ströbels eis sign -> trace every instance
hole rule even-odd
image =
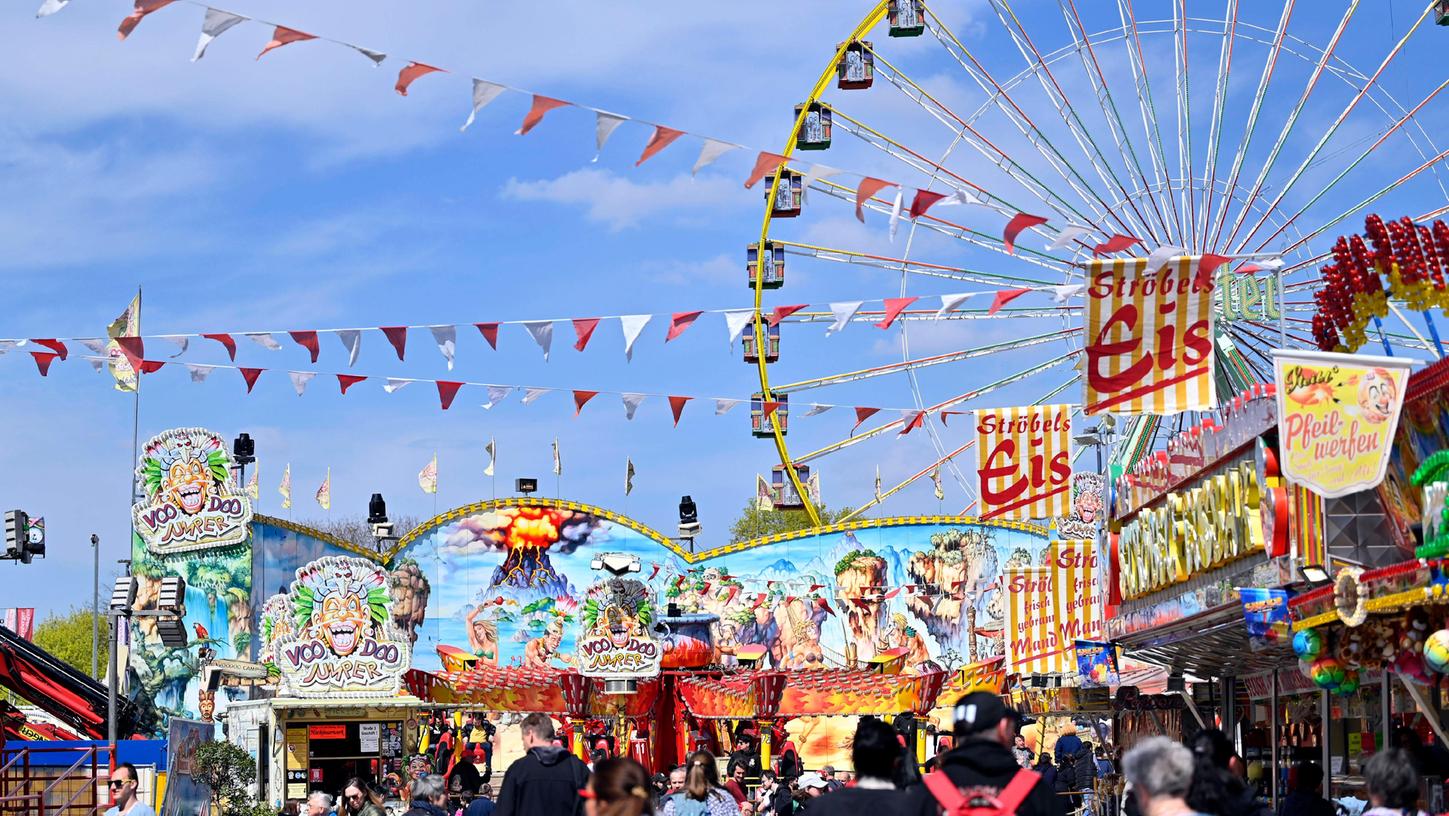
[[[1287,505],[1274,450],[1260,440],[1261,434],[1277,423],[1270,389],[1260,388],[1239,396],[1199,424],[1172,439],[1167,450],[1146,459],[1114,484],[1114,526],[1121,529],[1113,538],[1113,580],[1122,600],[1136,600],[1265,550],[1276,556],[1286,551]]]

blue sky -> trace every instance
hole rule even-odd
[[[548,364],[520,326],[506,327],[496,353],[468,325],[475,322],[747,307],[742,250],[758,233],[762,193],[740,188],[751,162],[738,152],[690,179],[699,141],[686,137],[639,169],[632,168],[649,128],[626,123],[594,164],[593,115],[572,108],[554,112],[528,137],[513,136],[528,99],[507,94],[460,136],[473,74],[769,150],[784,144],[792,108],[867,7],[857,2],[650,4],[436,2],[406,9],[369,0],[296,4],[234,0],[228,9],[394,54],[381,68],[330,42],[299,42],[254,61],[271,30],[249,23],[223,34],[200,63],[189,63],[203,10],[180,2],[152,15],[122,44],[113,31],[130,4],[81,0],[44,21],[13,3],[0,18],[0,41],[16,67],[0,79],[0,264],[10,304],[0,337],[93,336],[144,286],[143,334],[459,323],[458,380],[745,398],[759,386],[715,315],[665,347],[658,318],[625,363],[617,323],[603,323],[585,354],[572,351],[570,326],[560,322]],[[624,511],[667,531],[681,493],[696,497],[708,539],[720,535],[775,460],[772,445],[749,437],[746,406],[721,419],[697,401],[673,430],[664,400],[652,399],[627,423],[616,395],[599,395],[576,420],[566,393],[482,411],[483,391],[466,389],[446,414],[424,384],[387,396],[374,379],[343,397],[322,377],[299,399],[282,372],[269,372],[248,398],[236,372],[220,370],[199,386],[172,366],[145,380],[140,420],[141,437],[181,424],[252,433],[263,470],[262,513],[280,513],[275,482],[291,462],[298,520],[322,516],[309,496],[331,466],[335,514],[361,514],[372,491],[385,493],[394,512],[430,516],[435,502],[416,488],[415,475],[436,450],[441,462],[439,510],[493,495],[482,469],[487,438],[500,440],[499,491],[517,476],[538,475],[551,496],[550,440],[563,447],[563,495]],[[3,604],[59,609],[81,599],[92,531],[101,534],[105,560],[125,556],[132,428],[131,400],[75,359],[39,379],[27,354],[2,357],[0,504],[48,517],[51,556],[26,568],[0,564]],[[1061,281],[1061,275],[907,226],[893,245],[878,212],[859,225],[845,203],[817,194],[806,214],[778,233],[799,242],[898,256]],[[787,326],[778,378],[792,381],[901,359],[901,333],[859,324],[827,340],[820,325]],[[866,442],[820,462],[827,505],[855,505],[870,497],[877,464],[888,487],[934,460],[930,439],[918,433]],[[791,450],[809,450],[844,437],[854,419],[845,408],[805,420],[809,401],[908,407],[915,397],[902,374],[797,395]],[[826,95],[844,111],[931,157],[950,151],[952,132],[881,80],[872,91]],[[899,273],[791,256],[790,283],[769,304],[876,299],[903,291]],[[870,36],[888,59],[961,114],[983,105],[984,95],[932,37],[892,41],[879,29]],[[1004,79],[1025,66],[989,3],[962,1],[932,6],[994,75]],[[1368,75],[1423,7],[1416,1],[1364,4],[1348,29],[1340,54]],[[940,353],[1062,327],[1060,319],[913,323],[910,355]],[[934,402],[1066,352],[1062,342],[921,372],[921,397]],[[1314,227],[1419,162],[1399,134],[1303,216]],[[1333,138],[1281,206],[1291,214],[1391,121],[1364,105]],[[1411,107],[1438,83],[1444,30],[1425,24],[1385,74],[1382,86]],[[1268,180],[1285,179],[1353,94],[1336,76],[1323,79]],[[449,377],[426,332],[413,332],[404,363],[372,332],[353,371],[373,376]],[[1239,184],[1250,183],[1313,65],[1285,56]],[[1218,48],[1211,35],[1189,36],[1195,173],[1202,174]],[[824,163],[926,187],[927,177],[838,130]],[[1222,162],[1232,157],[1266,52],[1245,43],[1230,77]],[[318,365],[286,340],[278,353],[242,341],[242,365],[346,372],[342,345],[325,336]],[[1026,111],[1090,175],[1041,86],[1029,76],[1015,93]],[[1171,38],[1148,35],[1144,45],[1161,122],[1172,122]],[[950,477],[942,504],[924,479],[884,506],[885,513],[960,511],[966,495]],[[960,147],[940,163],[1016,201],[1033,199],[978,155]],[[1056,3],[1013,4],[1043,52],[1070,42]],[[1102,46],[1104,67],[1137,139],[1142,130],[1121,42]],[[986,112],[980,130],[1044,177],[1050,169],[1001,114]],[[1386,216],[1421,213],[1445,203],[1440,188],[1416,180],[1376,208]],[[1035,400],[1071,375],[1064,368],[972,403],[985,408]],[[1341,10],[1299,9],[1289,31],[1309,42],[1325,43]],[[419,79],[406,99],[391,92],[397,71],[410,57],[454,70]],[[1092,105],[1083,67],[1074,58],[1052,64],[1070,99]],[[983,286],[911,276],[904,291],[927,296]],[[949,217],[994,234],[1004,219],[990,211],[958,207]],[[1093,33],[1119,23],[1104,4],[1082,4]],[[1272,30],[1279,10],[1244,2],[1244,20]],[[227,362],[216,343],[195,341],[186,361]],[[969,438],[965,421],[937,431],[948,450]],[[1442,99],[1420,112],[1427,128],[1447,124]],[[623,499],[624,457],[638,468],[634,495]],[[1143,19],[1170,15],[1168,3],[1136,3]],[[1082,113],[1097,138],[1108,139],[1098,111]]]

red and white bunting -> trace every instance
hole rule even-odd
[[[1003,243],[1007,254],[1014,254],[1014,248],[1015,242],[1020,233],[1026,229],[1047,223],[1047,218],[1018,211],[1007,223],[1003,232]]]
[[[417,79],[427,74],[437,72],[446,72],[444,69],[418,62],[411,62],[400,70],[394,90],[400,95],[407,96],[409,87]]]
[[[390,327],[379,327],[379,329],[394,348],[398,358],[402,362],[405,358],[405,353],[407,338],[407,326],[392,326]]]
[[[857,188],[855,196],[855,215],[858,220],[864,223],[864,204],[872,198],[880,190],[893,186],[899,186],[894,182],[868,176],[863,177]]]
[[[535,127],[543,118],[549,112],[560,107],[571,105],[572,103],[562,100],[533,93],[531,106],[515,135],[525,135]]]
[[[256,59],[258,60],[269,52],[292,43],[316,39],[317,36],[279,25],[274,28],[273,37],[259,54]]]
[[[553,321],[532,321],[522,324],[543,352],[545,362],[549,359],[553,330]]]
[[[639,336],[650,321],[653,315],[624,315],[619,318],[624,341],[626,360],[632,360],[632,349]]]
[[[672,413],[674,427],[678,426],[685,404],[694,398],[689,396],[676,396],[672,395],[667,397]]]
[[[460,128],[460,132],[466,131],[474,122],[478,113],[506,90],[505,86],[473,77],[472,106],[470,112],[465,122]]]
[[[497,340],[500,323],[478,323],[474,324],[478,329],[485,340],[493,350],[497,350]]]
[[[703,312],[701,311],[692,311],[688,312],[680,312],[672,314],[669,328],[666,335],[665,342],[672,341],[686,331]]]
[[[429,327],[435,342],[446,361],[447,370],[451,371],[454,366],[454,360],[456,348],[456,327],[452,325],[435,325]]]
[[[884,318],[875,324],[876,327],[884,330],[889,328],[901,313],[919,298],[914,296],[898,298],[888,298],[884,300]]]
[[[576,334],[576,341],[573,347],[578,351],[584,351],[599,323],[600,318],[573,318],[572,324]]]
[[[679,138],[684,135],[683,131],[674,129],[661,125],[656,125],[649,141],[646,145],[635,165],[637,167],[663,150]]]

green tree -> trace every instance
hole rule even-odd
[[[72,607],[71,611],[59,616],[52,614],[36,626],[33,640],[35,644],[84,674],[89,674],[91,670],[93,614],[90,609],[82,607]],[[98,664],[103,675],[108,665],[108,622],[103,614],[100,618],[100,630]]]
[[[751,540],[767,536],[813,528],[808,514],[803,510],[761,510],[751,500],[742,510],[730,527],[731,543]],[[839,521],[852,512],[850,507],[832,511],[822,505],[817,508],[823,526]]]
[[[273,810],[251,798],[248,788],[256,774],[256,764],[250,755],[240,747],[226,741],[209,741],[198,746],[193,757],[192,776],[199,783],[211,789],[213,806],[211,812],[217,816],[270,816]]]

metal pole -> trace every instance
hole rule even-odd
[[[1279,792],[1279,769],[1278,756],[1279,734],[1279,683],[1278,672],[1276,668],[1271,672],[1270,703],[1270,777],[1271,781],[1270,792],[1270,804],[1273,812],[1277,812]]]
[[[116,759],[117,743],[118,671],[117,667],[118,661],[117,655],[119,644],[119,623],[123,618],[123,611],[112,611],[109,616],[110,622],[110,638],[108,684],[107,734],[110,757],[110,768],[113,773],[117,764]]]
[[[99,599],[99,536],[93,533],[90,538],[93,549],[93,579],[92,636],[91,676],[99,680],[99,638],[100,622]]]
[[[1324,773],[1322,782],[1323,788],[1322,792],[1325,799],[1332,800],[1332,779],[1330,719],[1330,699],[1328,691],[1324,690],[1320,692],[1319,706],[1321,743],[1321,759]]]
[[[1382,735],[1380,744],[1376,747],[1380,750],[1385,750],[1392,746],[1392,685],[1390,671],[1386,666],[1381,677],[1381,717]]]

